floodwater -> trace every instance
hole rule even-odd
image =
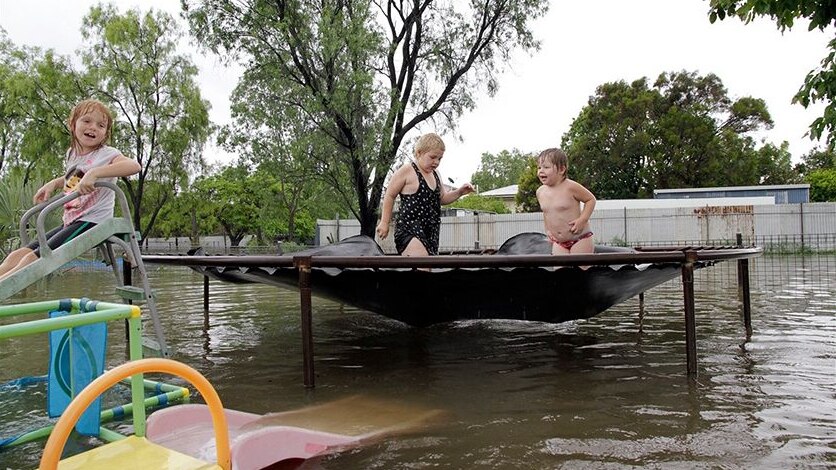
[[[646,292],[644,320],[639,331],[638,300],[634,298],[591,319],[554,325],[508,321],[469,321],[418,329],[332,302],[314,299],[315,390],[303,388],[298,293],[267,286],[211,283],[211,310],[207,323],[202,308],[202,278],[183,267],[151,267],[151,277],[174,358],[197,368],[215,385],[226,407],[262,414],[327,403],[356,396],[444,412],[430,423],[306,464],[305,468],[341,469],[442,468],[460,469],[779,468],[836,468],[836,256],[806,259],[795,256],[753,260],[752,287],[753,336],[746,342],[738,300],[734,261],[697,271],[695,286],[699,375],[693,382],[686,375],[682,290],[678,279]],[[72,296],[114,301],[112,273],[101,272],[58,275],[11,300],[18,303]],[[0,387],[0,439],[44,424],[44,390],[34,386],[18,390]],[[0,382],[46,371],[46,338],[24,338],[0,344]],[[34,442],[0,454],[0,468],[35,468],[44,444]],[[110,365],[124,361],[124,327],[116,323],[110,331]]]

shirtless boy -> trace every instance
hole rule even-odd
[[[588,189],[567,177],[568,161],[566,154],[561,149],[551,148],[540,153],[538,157],[538,177],[542,184],[536,191],[537,198],[544,217],[546,233],[552,244],[552,253],[556,255],[572,253],[592,253],[594,249],[593,234],[589,225],[589,219],[595,207],[596,199]]]

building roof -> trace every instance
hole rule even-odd
[[[518,184],[506,186],[494,189],[488,191],[484,191],[478,194],[483,196],[500,197],[513,197],[517,195],[518,189]]]
[[[771,196],[758,196],[756,197],[728,197],[706,198],[693,198],[685,199],[675,198],[653,199],[614,199],[612,200],[600,199],[596,200],[595,210],[622,209],[646,209],[669,208],[699,207],[712,206],[775,205],[775,198]]]
[[[657,189],[654,190],[654,194],[684,193],[703,192],[726,191],[740,191],[763,190],[779,190],[802,189],[809,189],[810,185],[808,184],[785,184],[781,185],[765,185],[743,186],[712,187],[698,188]]]

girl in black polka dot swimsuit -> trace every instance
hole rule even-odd
[[[440,214],[441,205],[452,203],[460,197],[473,191],[472,185],[466,183],[456,190],[448,191],[442,184],[436,169],[439,165],[445,149],[444,143],[438,135],[432,133],[421,136],[418,140],[415,149],[415,160],[408,165],[404,165],[393,174],[383,199],[382,215],[376,231],[381,240],[386,239],[389,234],[389,227],[396,197],[400,195],[400,207],[394,236],[397,252],[404,256],[425,256],[438,254],[439,244]],[[429,185],[434,181],[434,189]]]
[[[435,189],[431,189],[425,178],[421,174],[415,162],[410,163],[419,179],[419,188],[414,194],[400,194],[400,206],[394,236],[396,247],[399,254],[403,252],[413,237],[417,237],[422,243],[430,255],[438,255],[440,221],[441,195],[441,183],[437,173],[433,171],[435,182]]]

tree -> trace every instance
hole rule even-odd
[[[22,169],[23,185],[29,185],[33,180],[47,181],[63,173],[64,155],[70,144],[70,137],[66,121],[73,106],[86,95],[87,85],[73,69],[69,60],[50,51],[44,52],[37,48],[17,47],[7,40],[0,29],[0,174],[16,168]]]
[[[534,156],[530,154],[524,153],[514,148],[512,151],[504,150],[495,155],[487,152],[483,153],[480,164],[476,171],[471,178],[471,183],[478,187],[480,190],[485,191],[516,184],[529,163]]]
[[[160,211],[152,233],[148,233],[144,239],[157,235],[166,238],[188,236],[192,246],[199,246],[199,236],[218,232],[219,224],[215,216],[215,207],[203,198],[193,185],[177,192]],[[147,184],[145,191],[150,192],[163,188],[152,181]]]
[[[270,83],[263,80],[260,71],[248,71],[240,80],[231,98],[233,123],[223,128],[218,141],[228,150],[237,153],[242,164],[256,168],[256,172],[271,175],[277,185],[274,202],[281,208],[277,211],[285,216],[266,229],[265,233],[258,232],[259,237],[267,233],[275,237],[299,240],[310,238],[306,230],[297,232],[297,216],[303,217],[316,202],[324,189],[330,198],[340,200],[332,188],[324,188],[319,176],[319,156],[331,153],[327,142],[323,142],[323,137],[297,109],[287,107],[280,113],[275,112],[271,101],[273,97],[269,87]],[[339,188],[351,188],[347,181],[333,185]]]
[[[710,0],[709,20],[713,23],[718,19],[723,20],[727,17],[736,16],[746,24],[759,16],[767,16],[776,21],[778,28],[782,31],[792,27],[796,19],[803,18],[810,20],[809,30],[818,29],[824,31],[829,25],[836,25],[836,3],[829,0]],[[826,130],[828,145],[832,151],[836,146],[836,105],[833,100],[836,96],[836,38],[827,43],[830,51],[821,62],[821,66],[809,72],[793,100],[806,108],[812,103],[821,101],[826,104],[823,114],[810,123],[810,139],[820,139]]]
[[[630,198],[647,193],[648,180],[650,176],[645,173],[655,171],[650,165],[649,155],[654,135],[650,128],[663,106],[663,97],[649,88],[646,77],[628,84],[624,81],[603,84],[596,89],[596,94],[581,111],[563,138],[563,147],[569,157],[569,174],[599,197],[620,198]],[[539,187],[535,172],[532,177]]]
[[[757,151],[758,163],[758,173],[760,177],[759,184],[768,185],[800,183],[802,179],[798,172],[793,167],[791,161],[791,155],[788,149],[790,144],[783,142],[780,147],[768,143],[764,145]]]
[[[810,172],[820,169],[832,169],[836,168],[836,151],[824,149],[812,149],[802,157],[802,162],[795,166],[795,170],[802,176],[806,175]]]
[[[21,132],[24,127],[24,118],[17,104],[18,100],[15,94],[14,78],[20,70],[18,53],[14,45],[8,39],[4,30],[0,29],[0,175],[2,175],[8,161],[19,154]]]
[[[265,192],[270,190],[264,186],[257,184],[250,176],[247,168],[240,165],[226,167],[216,174],[198,179],[193,186],[202,199],[210,205],[213,213],[229,238],[231,246],[238,246],[246,235],[258,232],[262,213],[261,208],[269,198],[265,197]]]
[[[399,150],[409,134],[431,119],[440,132],[452,127],[461,113],[474,107],[475,93],[486,89],[490,95],[498,88],[496,78],[514,49],[533,50],[539,47],[528,29],[529,22],[546,13],[548,0],[490,0],[470,3],[442,0],[346,2],[342,0],[300,0],[293,2],[264,2],[253,0],[182,0],[185,14],[198,41],[215,51],[246,62],[248,73],[258,76],[272,94],[273,109],[297,108],[327,140],[330,150],[316,156],[322,177],[326,178],[359,220],[362,233],[373,236],[385,179],[398,158]],[[349,180],[352,195],[337,186]]]
[[[486,212],[490,212],[498,214],[506,214],[511,212],[499,198],[474,194],[470,194],[454,202],[451,206],[455,208],[467,209],[475,211]]]
[[[810,172],[806,179],[810,186],[811,202],[819,202],[836,201],[836,169],[830,168],[828,169],[818,169]]]
[[[759,184],[767,179],[774,184],[794,178],[785,146],[757,151],[751,132],[772,126],[772,122],[763,100],[747,97],[731,100],[720,79],[714,75],[698,76],[695,72],[662,73],[650,88],[646,77],[629,83],[622,81],[600,85],[563,137],[563,147],[569,157],[569,175],[602,199],[649,197],[656,188],[668,188]]]
[[[168,14],[151,10],[144,14],[135,9],[121,14],[112,6],[95,6],[83,20],[82,36],[90,45],[80,50],[94,94],[111,104],[117,116],[113,136],[114,146],[140,163],[143,167],[136,179],[126,180],[126,190],[133,207],[134,225],[144,233],[151,233],[159,213],[179,187],[186,186],[189,172],[203,165],[202,149],[212,129],[208,116],[209,103],[202,99],[195,80],[197,69],[188,58],[176,53],[177,42],[181,35],[173,18]],[[149,180],[159,184],[163,190],[145,192]]]
[[[515,200],[518,210],[525,213],[540,212],[540,207],[536,195],[536,190],[540,187],[541,183],[538,177],[538,166],[536,161],[532,159],[518,181],[518,191]]]

